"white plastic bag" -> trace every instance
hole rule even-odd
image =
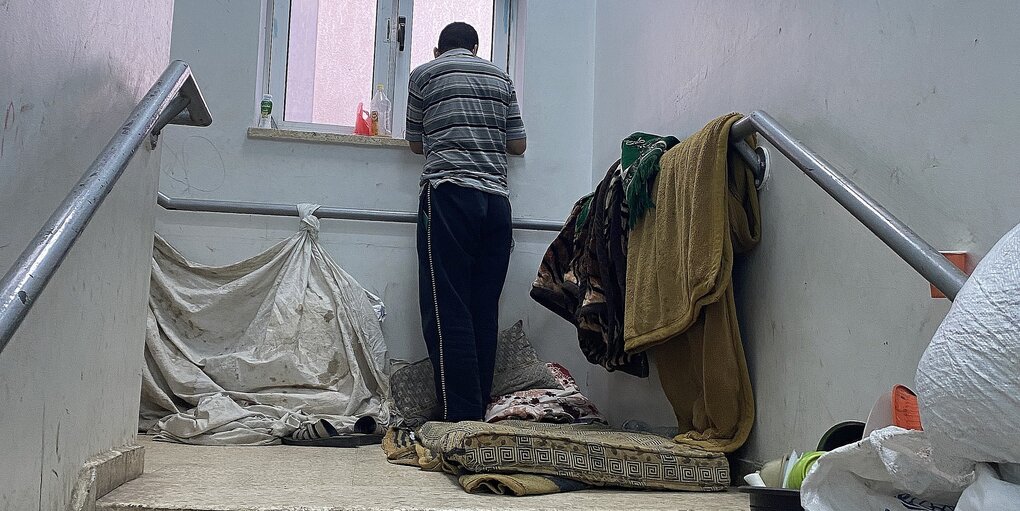
[[[859,443],[836,450],[822,457],[802,485],[802,504],[808,511],[884,511],[893,509],[974,511],[1020,509],[1020,409],[1020,226],[1015,227],[994,246],[967,281],[922,358],[916,376],[916,387],[924,432],[888,428],[876,431]]]
[[[1020,331],[1020,225],[1004,236],[983,259],[958,295],[950,310],[921,359],[916,376],[916,386],[922,423],[939,458],[947,463],[954,458],[979,462],[1020,463]]]
[[[876,511],[899,510],[951,511],[963,490],[971,481],[971,472],[947,473],[937,469],[930,458],[931,446],[923,432],[890,427],[875,431],[862,441],[831,451],[820,458],[806,478],[801,488],[802,506],[808,511]]]
[[[1016,477],[1016,467],[1002,466],[995,466],[982,463],[976,467],[976,481],[964,491],[956,507],[956,511],[982,511],[1020,509],[1020,486]]]

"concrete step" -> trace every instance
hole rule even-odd
[[[148,437],[139,437],[139,444],[145,447],[145,474],[103,497],[97,504],[97,510],[118,511],[282,511],[471,510],[508,509],[523,510],[558,509],[622,511],[637,510],[690,510],[707,511],[748,509],[747,496],[737,493],[719,493],[713,494],[599,490],[520,498],[465,493],[452,476],[389,464],[378,445],[353,449],[278,446],[264,447],[217,447],[193,446],[155,442]]]

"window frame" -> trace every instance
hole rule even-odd
[[[392,122],[394,138],[404,138],[407,95],[414,25],[413,8],[414,0],[377,0],[373,84],[384,83],[393,103]],[[264,0],[265,21],[260,64],[261,75],[257,89],[257,101],[266,93],[272,94],[274,103],[273,116],[277,129],[328,133],[353,134],[353,126],[284,120],[286,109],[286,86],[291,0]],[[493,0],[492,51],[493,63],[512,75],[515,60],[517,0]],[[396,39],[397,19],[405,17],[405,50],[400,52]],[[252,125],[256,126],[258,116],[256,112]]]

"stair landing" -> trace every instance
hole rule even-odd
[[[687,510],[707,511],[748,509],[747,496],[739,493],[694,493],[594,490],[530,497],[513,497],[466,494],[451,476],[389,464],[378,445],[353,449],[278,446],[264,447],[205,447],[156,442],[142,435],[138,442],[145,447],[145,472],[141,477],[125,484],[97,502],[97,510],[118,511],[281,511],[496,510],[574,509],[615,511],[628,510]]]

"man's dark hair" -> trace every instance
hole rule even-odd
[[[460,48],[471,50],[479,43],[479,38],[476,30],[469,24],[462,22],[455,22],[446,26],[441,32],[438,43],[438,49],[441,54],[453,49]]]

